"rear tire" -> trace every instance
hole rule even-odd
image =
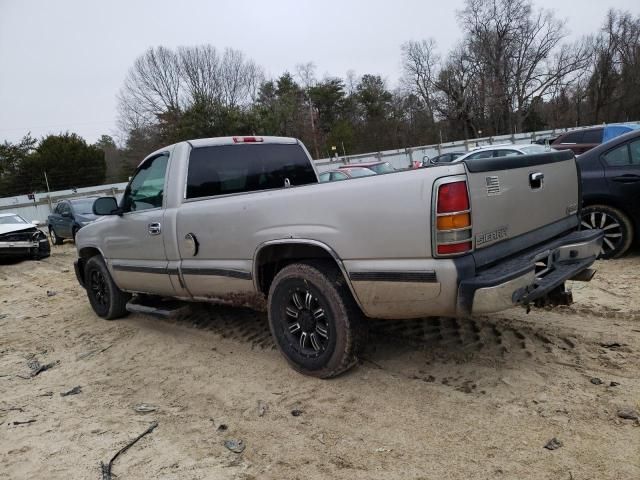
[[[85,283],[88,298],[95,313],[100,317],[110,320],[122,317],[127,314],[126,305],[130,299],[131,295],[120,290],[115,284],[103,260],[100,256],[96,255],[88,260],[85,267]]]
[[[268,296],[268,314],[270,330],[280,351],[292,368],[303,374],[320,378],[328,378],[336,376],[357,364],[357,355],[365,340],[363,315],[355,302],[341,273],[332,262],[311,261],[293,264],[282,269],[273,280]]]
[[[51,242],[55,245],[62,245],[64,241],[64,238],[58,236],[55,231],[53,227],[49,227],[49,233],[51,240]]]
[[[581,215],[581,224],[582,228],[591,229],[603,229],[604,233],[603,246],[600,254],[598,258],[604,259],[619,258],[629,249],[633,241],[634,232],[632,223],[627,215],[616,208],[605,205],[593,205],[583,208]]]

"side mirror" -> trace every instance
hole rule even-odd
[[[122,213],[121,209],[118,206],[116,199],[113,197],[100,197],[94,201],[92,210],[95,215],[121,215]]]

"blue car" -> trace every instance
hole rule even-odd
[[[96,198],[83,198],[79,199],[64,200],[58,203],[55,208],[53,213],[48,216],[48,228],[51,240],[54,245],[61,245],[65,239],[74,239],[77,231],[97,218],[93,213],[92,208]]]

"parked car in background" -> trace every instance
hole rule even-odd
[[[548,135],[540,137],[539,137],[535,139],[535,140],[531,142],[532,144],[545,145],[553,143],[559,136],[560,135]]]
[[[451,152],[442,154],[432,158],[425,157],[422,163],[424,167],[437,164],[451,162],[464,155],[466,152],[459,151],[461,152]]]
[[[521,145],[507,144],[502,145],[490,145],[476,148],[454,160],[456,162],[467,160],[473,160],[521,155],[527,155],[544,153],[548,153],[553,150],[548,147],[535,144],[525,144]]]
[[[65,239],[75,239],[77,231],[97,218],[93,213],[92,208],[96,198],[91,197],[79,199],[65,200],[58,203],[55,207],[53,213],[49,215],[47,221],[49,234],[53,244],[58,245],[62,244]]]
[[[578,161],[581,170],[583,201],[583,207],[581,213],[582,227],[587,229],[596,228],[604,230],[604,237],[601,258],[615,258],[623,255],[640,235],[640,130],[635,130],[601,145],[579,156]]]
[[[352,178],[364,177],[373,175],[377,175],[374,171],[368,168],[362,167],[351,166],[319,174],[319,181],[322,183],[330,181],[335,181],[346,180]]]
[[[30,257],[34,259],[40,259],[50,256],[50,246],[46,235],[33,224],[27,221],[19,215],[14,213],[0,213],[0,257],[4,258],[9,257]]]
[[[552,147],[558,150],[568,149],[572,150],[574,154],[579,155],[586,152],[602,143],[603,137],[604,127],[591,128],[571,131],[564,133],[554,140],[551,144]]]
[[[339,167],[339,170],[345,170],[343,169],[353,168],[354,166],[367,168],[371,170],[377,174],[382,174],[389,173],[397,171],[389,162],[381,161],[377,162],[361,163],[346,165]]]

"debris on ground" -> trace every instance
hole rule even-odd
[[[550,450],[554,450],[559,448],[563,446],[563,442],[558,439],[554,436],[552,439],[547,442],[544,446],[544,448]]]
[[[132,408],[138,413],[148,413],[153,412],[157,410],[157,407],[153,405],[145,403],[139,403],[141,404],[137,404]]]
[[[617,416],[623,419],[634,420],[638,420],[639,418],[639,413],[635,410],[631,408],[622,408],[617,411]]]
[[[245,449],[245,445],[243,441],[240,439],[238,440],[232,439],[228,440],[225,440],[223,444],[229,450],[233,452],[238,454],[242,453]]]
[[[90,350],[90,351],[79,354],[77,357],[78,360],[82,360],[90,357],[96,354],[102,353],[107,350],[113,346],[113,344],[109,344],[109,345],[101,349]]]
[[[294,409],[291,411],[291,415],[295,417],[302,415],[303,411],[299,409]]]
[[[41,373],[50,369],[57,365],[60,361],[56,361],[46,364],[42,365],[37,359],[33,359],[28,362],[28,365],[31,370],[31,377],[35,377]],[[19,378],[24,378],[23,376]]]
[[[82,390],[81,386],[75,386],[77,387],[73,387],[72,389],[65,392],[61,392],[60,395],[61,396],[63,397],[72,395],[76,395],[82,392]]]
[[[601,379],[597,377],[594,377],[590,379],[590,382],[595,385],[600,385],[604,383]]]
[[[52,290],[47,290],[46,294],[47,294],[48,297],[51,297],[57,295],[57,292]]]
[[[600,345],[601,346],[608,349],[615,350],[619,349],[624,345],[616,341],[610,341],[608,342],[601,342]]]
[[[113,464],[117,457],[128,449],[144,436],[150,433],[158,426],[158,422],[153,422],[147,429],[132,441],[119,450],[111,459],[106,465],[101,461],[102,480],[112,480],[111,472]]]
[[[228,430],[228,426],[225,424],[220,424],[217,428],[218,431],[226,431]]]
[[[257,411],[258,411],[258,415],[259,417],[263,417],[268,410],[268,406],[264,401],[260,400],[258,400]]]
[[[12,424],[18,426],[16,425],[21,425],[30,424],[36,422],[36,420],[34,419],[28,419],[30,420],[22,421],[13,421]]]
[[[609,386],[612,387],[619,386],[620,384],[620,383],[615,381],[611,381]]]

